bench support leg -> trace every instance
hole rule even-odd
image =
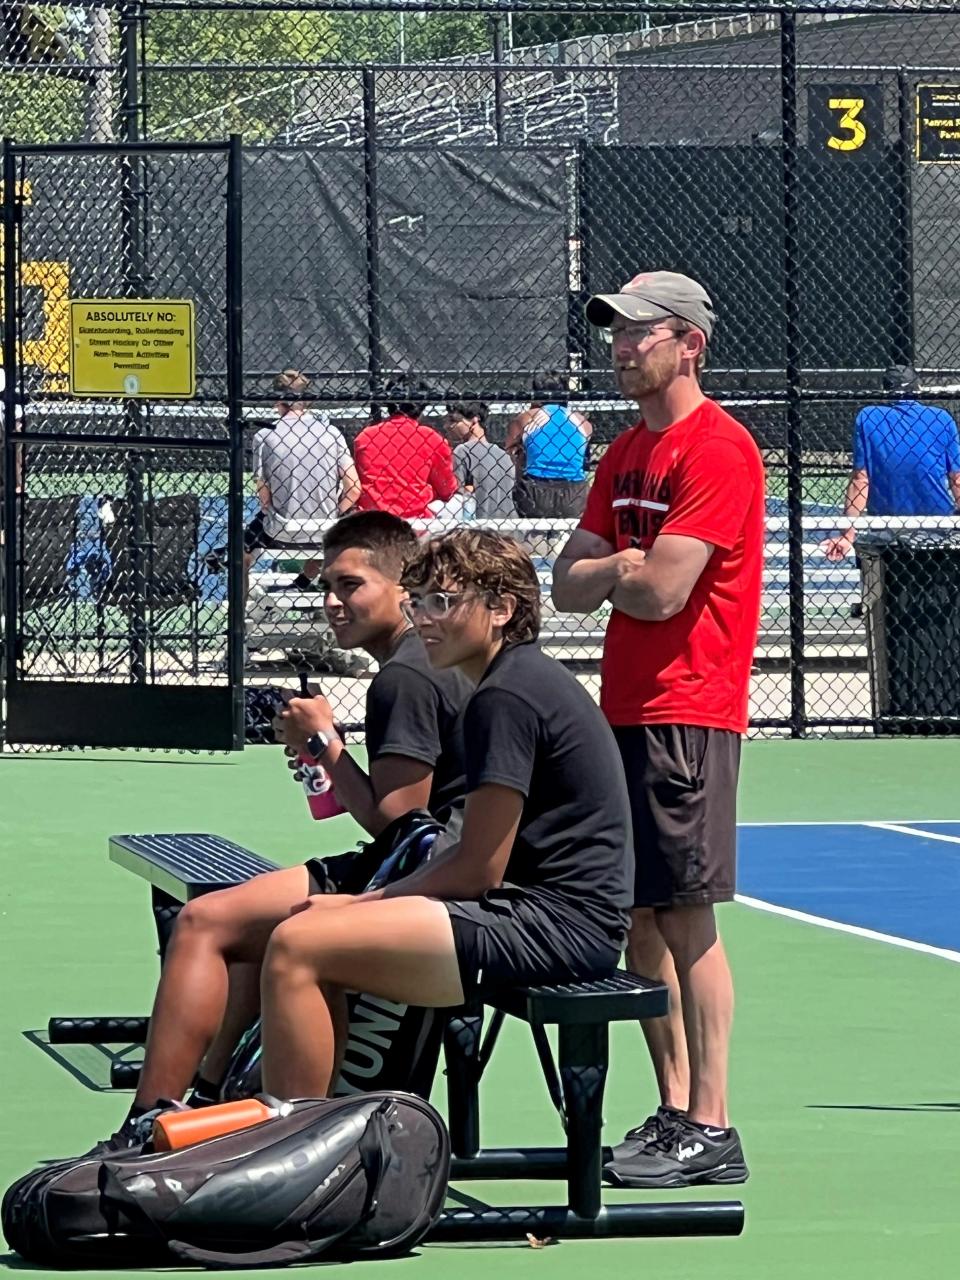
[[[447,1080],[448,1125],[453,1155],[462,1158],[474,1157],[480,1149],[479,1116],[479,1082],[481,1074],[480,1051],[483,1016],[482,1006],[477,1008],[466,1006],[454,1012],[444,1031],[444,1052]]]
[[[151,887],[151,901],[158,941],[160,961],[162,966],[167,948],[178,915],[183,904],[165,892],[155,887]]]
[[[602,1126],[602,1106],[608,1063],[608,1025],[604,1024],[559,1025],[559,1067],[567,1120],[567,1164],[568,1203],[573,1212],[584,1218],[596,1218],[601,1210]]]

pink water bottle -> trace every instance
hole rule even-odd
[[[297,769],[300,775],[311,816],[317,821],[347,812],[337,799],[331,777],[318,762],[314,754],[301,753],[297,760]],[[301,696],[306,697],[312,696],[308,684],[306,673],[300,672]],[[318,753],[326,746],[325,735],[317,734],[308,741],[319,749]],[[315,742],[316,738],[324,741]]]
[[[310,756],[302,754],[298,757],[298,767],[311,816],[317,820],[339,815],[346,811],[336,797],[332,781],[326,771]]]

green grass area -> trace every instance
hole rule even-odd
[[[128,480],[126,473],[119,469],[102,470],[91,462],[86,467],[60,472],[34,471],[29,476],[27,488],[30,496],[36,498],[109,495],[123,496]],[[191,471],[175,472],[156,470],[149,473],[149,481],[154,497],[174,496],[180,494],[195,494],[202,497],[226,497],[228,492],[228,476],[226,471]]]
[[[802,500],[806,503],[831,506],[839,506],[843,503],[847,481],[847,473],[822,472],[812,469],[804,469],[802,481]],[[767,470],[767,480],[766,489],[768,498],[787,499],[787,476],[784,469],[771,469]]]
[[[29,494],[34,497],[60,497],[108,493],[119,497],[125,490],[126,474],[121,470],[102,471],[90,465],[88,469],[55,473],[35,472],[29,478]],[[225,471],[196,471],[168,472],[159,470],[152,473],[153,492],[156,497],[188,493],[194,493],[204,497],[227,497],[228,479]],[[847,481],[846,473],[818,470],[812,465],[803,473],[803,501],[837,506],[842,503]],[[785,499],[787,495],[787,479],[785,470],[780,466],[769,468],[767,475],[767,492],[769,497]],[[248,477],[248,489],[253,491]]]
[[[859,1280],[949,1277],[958,1246],[953,1135],[959,1109],[960,1027],[954,1013],[960,969],[945,961],[733,906],[722,909],[722,922],[737,980],[738,1002],[732,1070],[732,1108],[753,1173],[746,1187],[660,1195],[681,1199],[741,1195],[748,1211],[742,1239],[568,1242],[536,1253],[525,1247],[424,1247],[410,1260],[364,1266],[363,1274],[418,1276],[430,1280],[498,1272],[525,1280],[545,1268],[565,1280],[588,1274],[648,1274],[664,1280],[819,1280],[841,1274]],[[106,861],[106,840],[111,831],[214,830],[286,862],[351,845],[356,833],[348,819],[313,824],[278,751],[261,747],[232,757],[127,752],[0,757],[4,821],[0,837],[0,965],[5,991],[0,1006],[0,1183],[4,1185],[38,1159],[79,1150],[114,1127],[126,1105],[125,1097],[90,1089],[23,1034],[61,1013],[145,1013],[157,973],[146,886]],[[747,821],[960,818],[960,742],[759,742],[746,744],[740,818]],[[509,1025],[482,1084],[483,1134],[488,1145],[554,1143],[560,1139],[526,1027]],[[616,1027],[605,1114],[613,1139],[654,1105],[653,1081],[637,1027]],[[555,1184],[474,1183],[462,1189],[488,1203],[555,1202],[563,1192]],[[97,1048],[63,1049],[78,1070],[105,1081],[108,1063]],[[607,1191],[611,1204],[644,1194]]]

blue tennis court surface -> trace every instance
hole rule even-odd
[[[813,823],[740,825],[738,887],[741,896],[834,922],[960,953],[960,822],[909,822],[897,823]]]

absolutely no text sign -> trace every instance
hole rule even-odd
[[[70,393],[102,397],[185,398],[195,395],[195,334],[193,301],[160,299],[107,299],[78,299],[70,300]]]

